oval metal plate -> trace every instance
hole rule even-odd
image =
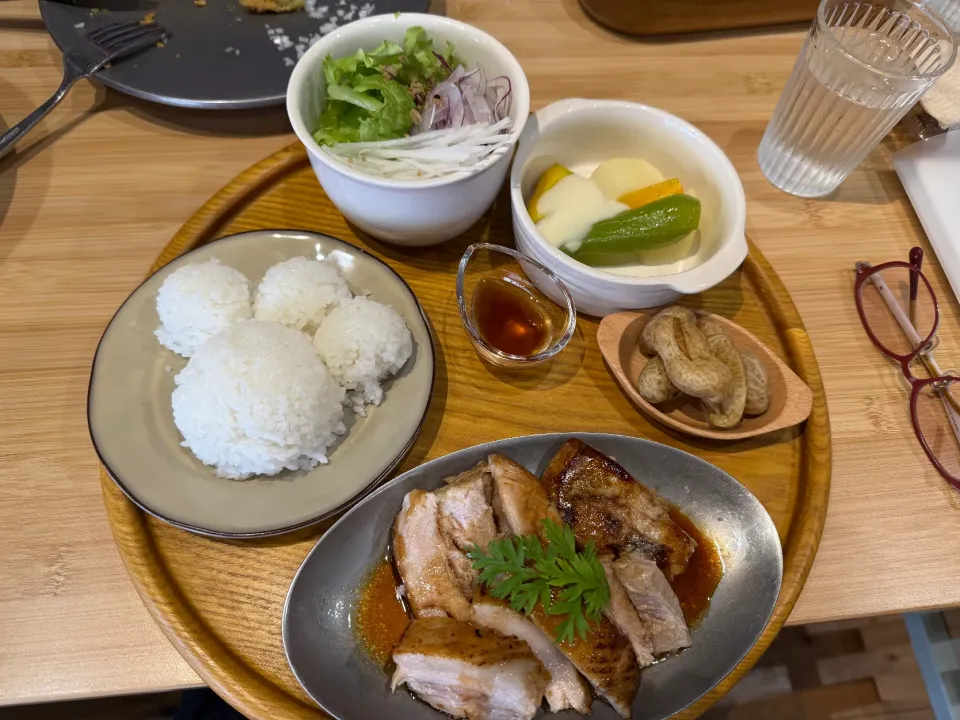
[[[396,478],[349,511],[318,542],[302,564],[288,591],[282,625],[285,651],[292,670],[304,689],[323,709],[340,720],[375,717],[396,720],[432,720],[446,717],[404,691],[390,692],[388,674],[367,656],[350,627],[359,587],[374,564],[385,554],[394,518],[406,493],[416,488],[431,489],[441,486],[444,478],[468,469],[492,451],[513,458],[538,476],[564,441],[575,436],[615,459],[640,482],[653,489],[687,514],[703,533],[718,543],[726,569],[707,614],[692,631],[692,647],[645,670],[633,708],[633,720],[663,720],[691,704],[721,681],[734,668],[759,638],[774,608],[782,577],[782,550],[775,525],[759,501],[740,483],[718,468],[688,453],[643,439],[611,434],[578,433],[537,435],[509,439],[468,448],[428,462]],[[611,707],[598,699],[590,718],[612,720],[618,717]],[[568,710],[549,717],[578,719],[579,714]]]

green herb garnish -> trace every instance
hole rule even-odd
[[[467,552],[481,581],[494,597],[507,600],[514,610],[529,615],[539,601],[548,615],[567,615],[557,629],[556,643],[571,642],[577,634],[583,640],[589,632],[589,622],[597,622],[610,600],[610,592],[603,566],[597,558],[594,542],[589,541],[582,552],[577,551],[574,533],[570,527],[544,519],[543,524],[547,544],[543,545],[538,537],[531,535],[510,537],[490,542],[486,551],[475,548]]]

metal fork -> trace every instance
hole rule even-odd
[[[153,22],[129,22],[112,24],[89,31],[86,36],[90,43],[77,43],[65,53],[63,59],[64,77],[60,86],[53,96],[20,122],[10,128],[0,136],[0,156],[57,105],[61,102],[69,90],[78,80],[92,76],[109,63],[141,51],[166,39],[169,34],[160,26]]]

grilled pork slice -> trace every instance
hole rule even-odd
[[[571,708],[582,714],[589,714],[591,705],[591,694],[588,686],[571,662],[546,634],[521,614],[513,610],[506,602],[487,596],[478,596],[473,600],[473,623],[494,630],[504,635],[517,638],[525,642],[544,666],[550,678],[544,693],[552,713]]]
[[[590,632],[584,640],[577,635],[572,643],[564,643],[557,645],[567,657],[595,689],[598,695],[610,704],[621,717],[629,719],[633,702],[640,685],[640,669],[636,661],[636,657],[628,641],[605,616],[597,623],[591,623]],[[538,603],[530,617],[537,626],[551,638],[556,637],[559,624],[563,621],[563,617],[547,615]]]
[[[501,455],[491,454],[487,460],[493,480],[495,500],[502,513],[506,533],[519,535],[542,534],[542,520],[549,518],[560,525],[561,519],[538,479],[519,464]]]
[[[466,596],[472,596],[476,583],[477,573],[473,570],[471,561],[465,552],[475,546],[485,550],[490,541],[498,537],[493,514],[484,485],[483,473],[468,472],[459,476],[459,480],[435,492],[438,504],[438,526],[448,546],[447,553],[448,563],[462,593]]]
[[[639,687],[640,675],[635,655],[629,643],[610,621],[604,618],[592,630],[586,639],[576,638],[573,643],[565,643],[557,646],[595,689],[623,717],[629,717],[632,703]],[[492,454],[487,460],[494,483],[494,503],[499,502],[504,520],[504,531],[513,534],[542,534],[542,521],[549,518],[560,525],[561,519],[538,479],[515,462],[503,456]],[[539,603],[530,616],[535,625],[551,639],[557,636],[557,629],[562,620],[561,616],[547,616]]]
[[[653,652],[657,654],[672,652],[690,646],[691,640],[679,601],[657,564],[636,551],[625,554],[613,564],[614,573],[624,588],[650,636]]]
[[[414,490],[406,495],[394,524],[393,543],[394,557],[414,616],[418,618],[424,617],[449,615],[459,620],[467,620],[470,616],[469,602],[457,584],[448,564],[448,549],[438,526],[438,501],[436,496],[421,490]]]
[[[457,718],[473,720],[529,720],[537,713],[549,676],[541,663],[522,640],[505,637],[498,632],[448,618],[414,619],[393,652],[393,659],[397,666],[391,685],[393,690],[403,684],[430,705]]]
[[[490,475],[487,461],[483,460],[472,468],[457,475],[449,477],[444,479],[444,483],[451,485],[478,478],[483,482],[488,501],[489,502],[492,491],[492,479]]]
[[[640,548],[652,553],[668,577],[674,577],[684,571],[696,546],[695,541],[672,520],[665,502],[655,493],[643,486],[611,459],[579,440],[571,439],[564,444],[548,466],[542,479],[548,497],[556,506],[565,522],[572,527],[580,544],[593,539],[599,551],[609,550],[618,556],[623,550]]]
[[[653,644],[649,633],[640,618],[626,590],[617,577],[614,570],[612,557],[606,556],[599,558],[606,575],[610,591],[610,603],[604,613],[629,642],[635,654],[638,665],[642,668],[652,664],[654,656]]]
[[[454,484],[477,477],[481,478],[487,500],[491,505],[498,534],[509,534],[510,530],[507,524],[498,495],[494,490],[494,484],[488,461],[484,459],[474,467],[458,475],[445,479],[444,482],[448,484]]]

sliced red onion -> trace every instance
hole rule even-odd
[[[421,121],[417,129],[418,132],[425,132],[431,129],[434,125],[438,109],[437,104],[432,100],[434,99],[428,97],[421,113]]]
[[[414,130],[414,134],[481,123],[492,125],[508,115],[512,88],[509,78],[502,76],[488,81],[484,68],[480,65],[468,72],[462,65],[458,65],[446,80],[438,84],[428,92],[426,102],[421,113],[422,121]]]
[[[494,121],[494,112],[486,98],[475,89],[471,87],[467,87],[463,92],[463,97],[475,122],[489,123],[493,125]]]
[[[490,81],[487,86],[495,89],[497,98],[494,102],[494,115],[496,120],[500,120],[509,115],[510,107],[512,96],[512,84],[510,80],[507,76],[501,76]]]
[[[501,120],[509,116],[510,108],[510,96],[509,93],[502,97],[495,107],[494,116],[497,121]]]
[[[462,66],[458,66],[447,79],[439,83],[426,94],[424,109],[421,114],[423,120],[414,130],[413,134],[446,127],[458,118],[462,118],[463,99],[457,83],[463,76],[464,71]]]
[[[434,119],[434,126],[430,129],[443,129],[451,127],[450,120],[450,107],[442,107],[437,109],[437,113]]]
[[[458,65],[456,69],[443,81],[437,84],[428,94],[428,96],[437,96],[443,88],[456,85],[465,75],[465,71],[462,65]]]
[[[433,53],[438,60],[441,64],[447,71],[451,73],[453,72],[449,65],[443,56],[439,53],[435,51]]]
[[[503,96],[509,94],[511,90],[511,84],[509,78],[505,76],[501,76],[490,80],[487,84],[487,97],[491,99],[491,103],[495,105]]]
[[[476,86],[479,82],[480,65],[468,72],[465,69],[463,76],[458,82],[461,87],[472,86]],[[457,66],[462,68],[464,66]]]
[[[473,89],[481,96],[486,95],[487,82],[484,69],[479,64],[474,70],[465,75],[458,83],[462,91]]]
[[[451,85],[442,89],[440,97],[442,101],[447,108],[449,113],[448,120],[448,126],[453,127],[458,127],[464,124],[465,116],[464,96],[456,86]]]
[[[462,95],[456,87],[442,88],[440,96],[432,96],[427,100],[432,112],[425,109],[422,114],[423,122],[416,128],[416,133],[453,127],[462,126],[465,109]]]

